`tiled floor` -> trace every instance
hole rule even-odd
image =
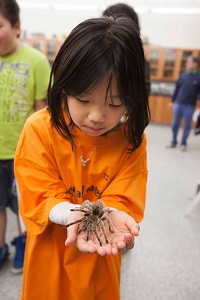
[[[171,137],[171,132],[169,127],[163,126],[150,125],[147,130],[148,142],[148,154],[149,176],[147,190],[147,201],[145,217],[141,225],[141,234],[136,240],[136,245],[133,251],[128,253],[128,257],[124,256],[124,262],[122,270],[122,300],[200,300],[200,203],[191,214],[189,218],[184,217],[185,212],[191,202],[190,196],[195,192],[196,186],[200,179],[200,136],[194,136],[192,131],[188,141],[188,152],[181,152],[179,148],[175,149],[166,149],[165,145],[169,144]],[[181,135],[182,131],[178,133]]]
[[[196,186],[200,179],[200,136],[194,136],[192,131],[188,141],[188,152],[181,152],[179,148],[175,149],[166,149],[165,146],[170,143],[171,135],[170,127],[166,126],[160,126],[151,124],[147,129],[148,145],[148,157],[149,173],[147,189],[147,202],[145,216],[141,224],[141,230],[140,235],[136,240],[136,244],[134,249],[124,254],[123,258],[122,275],[122,300],[200,300],[200,206],[199,204],[189,217],[185,217],[184,214],[191,202],[190,197],[195,191]],[[8,300],[18,300],[20,291],[21,280],[21,276],[15,276],[10,273],[11,261],[9,261],[0,271],[0,298]],[[13,215],[9,213],[9,219],[7,236],[9,242],[17,231]],[[11,260],[13,256],[13,250],[11,247]]]

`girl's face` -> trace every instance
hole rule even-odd
[[[19,46],[18,38],[17,37],[20,33],[20,22],[19,22],[14,26],[16,27],[12,27],[9,21],[0,14],[0,56],[4,56],[15,52],[18,50]]]
[[[99,136],[105,133],[115,127],[124,113],[125,111],[125,107],[122,103],[118,95],[117,85],[115,80],[113,79],[109,89],[107,94],[107,82],[105,79],[94,91],[83,96],[76,96],[78,97],[70,96],[67,97],[68,101],[68,106],[71,117],[76,126],[80,128],[83,132],[91,136]],[[106,92],[108,97],[106,99]]]

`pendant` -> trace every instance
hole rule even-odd
[[[82,163],[82,166],[86,166],[87,162],[91,161],[90,160],[90,158],[89,158],[85,160],[83,156],[80,156],[80,159]]]

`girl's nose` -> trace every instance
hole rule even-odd
[[[97,122],[95,123],[101,122],[101,123],[105,121],[105,113],[99,109],[95,109],[97,110],[90,111],[88,115],[88,119],[93,122]]]

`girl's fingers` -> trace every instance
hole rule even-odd
[[[90,244],[84,240],[82,239],[77,239],[76,244],[76,245],[80,252],[81,251],[83,253],[96,253],[97,251],[96,247],[95,246],[95,245]]]
[[[65,246],[69,246],[73,244],[76,240],[77,234],[76,236],[76,232],[72,231],[67,233],[67,238],[65,242]]]

